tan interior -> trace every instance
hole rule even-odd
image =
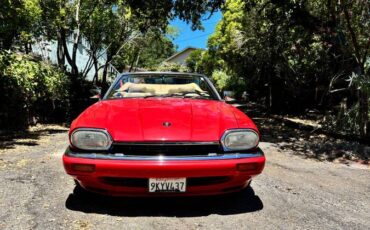
[[[190,93],[205,92],[198,85],[194,83],[184,84],[139,84],[128,82],[124,84],[115,92],[122,94],[121,95],[124,97],[136,97],[140,96],[159,95],[169,94],[184,93]]]

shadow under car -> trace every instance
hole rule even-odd
[[[142,197],[138,198],[118,197],[110,197],[86,192],[82,193],[78,191],[81,188],[75,187],[74,192],[68,196],[65,204],[67,209],[88,213],[106,214],[114,216],[129,216],[133,217],[140,216],[164,216],[189,217],[206,216],[211,214],[228,215],[252,212],[258,211],[263,209],[263,204],[260,198],[255,195],[253,188],[250,186],[240,192],[223,195],[211,196],[185,197]]]

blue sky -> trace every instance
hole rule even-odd
[[[222,17],[222,16],[221,12],[215,12],[210,19],[206,20],[203,20],[202,23],[204,27],[204,31],[199,30],[193,31],[191,29],[191,25],[188,24],[178,19],[173,20],[170,24],[171,25],[177,27],[179,31],[179,36],[175,39],[172,41],[178,46],[178,50],[181,50],[189,46],[195,47],[198,48],[206,48],[207,44],[207,40],[209,36],[213,33],[217,24]]]

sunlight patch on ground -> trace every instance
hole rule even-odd
[[[315,128],[321,128],[322,126],[318,121],[312,120],[304,119],[293,117],[285,117],[284,119],[294,122],[298,124],[309,126],[311,126]]]
[[[68,131],[68,128],[64,126],[55,124],[38,124],[34,126],[32,126],[27,130],[30,132],[37,132],[51,130],[57,130],[64,131],[62,130]]]
[[[0,154],[7,153],[15,151],[23,151],[33,146],[41,145],[45,145],[52,144],[50,141],[51,135],[55,133],[59,133],[63,132],[67,133],[68,128],[58,125],[50,124],[43,125],[39,124],[31,127],[25,132],[16,132],[16,133],[0,135]]]

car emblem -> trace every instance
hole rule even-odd
[[[172,126],[171,125],[171,123],[169,122],[163,122],[163,126],[166,127]]]

